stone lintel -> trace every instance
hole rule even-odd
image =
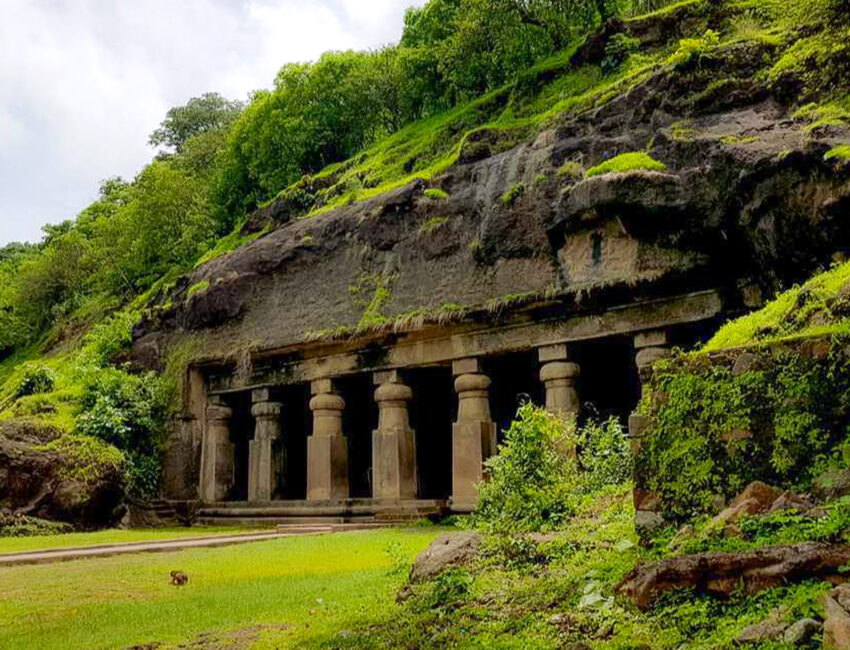
[[[453,361],[452,364],[452,371],[454,376],[464,375],[465,374],[479,374],[481,371],[481,363],[479,358],[466,358]]]
[[[646,331],[636,333],[634,337],[634,346],[636,349],[640,349],[652,347],[663,347],[667,345],[669,341],[667,331],[663,329],[657,329],[655,330]]]
[[[390,370],[378,371],[373,373],[373,381],[374,385],[378,386],[389,383],[403,383],[399,370],[395,369]]]
[[[329,378],[324,378],[322,379],[318,379],[311,382],[311,395],[328,394],[335,394],[335,389],[333,380]]]
[[[213,394],[208,396],[207,404],[211,406],[229,406],[224,396],[219,394]]]
[[[561,343],[559,344],[549,345],[538,348],[538,358],[540,363],[545,363],[553,361],[563,361],[568,360],[568,352],[566,343]]]
[[[270,388],[258,388],[252,390],[252,403],[268,402],[272,401],[272,392]]]
[[[531,323],[525,323],[487,329],[463,331],[446,336],[406,341],[403,337],[395,344],[386,346],[386,366],[374,369],[376,386],[386,380],[384,373],[399,373],[392,368],[444,364],[455,360],[527,350],[564,343],[570,344],[586,340],[597,340],[612,336],[633,335],[637,332],[650,332],[680,324],[697,322],[715,317],[724,306],[718,292],[710,290],[610,308],[593,314],[581,314]],[[255,378],[256,383],[245,385],[227,384],[211,390],[210,394],[233,394],[252,388],[306,382],[330,376],[342,376],[363,371],[362,362],[356,352],[348,351],[322,354],[317,347],[318,354],[288,365],[286,371]],[[292,352],[290,347],[263,351],[258,358],[263,359]]]

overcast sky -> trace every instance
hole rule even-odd
[[[100,179],[118,175],[131,179],[154,154],[146,139],[169,108],[207,91],[216,91],[229,98],[244,99],[251,90],[270,87],[278,69],[286,62],[313,60],[328,49],[364,49],[399,40],[405,7],[422,4],[424,0],[0,0],[0,243],[39,239],[41,226],[71,218],[96,197]]]

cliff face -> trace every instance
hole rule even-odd
[[[492,153],[486,129],[464,144],[456,165],[429,182],[417,180],[390,192],[307,219],[293,219],[282,199],[254,217],[272,222],[274,230],[182,278],[136,331],[136,352],[141,356],[156,355],[165,343],[187,332],[203,333],[206,358],[222,356],[239,348],[283,348],[337,331],[387,325],[400,316],[439,321],[476,317],[482,308],[540,299],[586,298],[620,287],[619,300],[637,300],[673,291],[680,293],[710,287],[727,291],[731,305],[758,302],[758,295],[802,278],[850,245],[846,216],[850,207],[850,177],[842,159],[824,159],[828,151],[850,138],[844,126],[809,129],[807,121],[794,118],[787,89],[766,83],[764,71],[776,54],[774,45],[753,41],[721,46],[712,56],[678,66],[664,65],[640,81],[626,82],[588,111],[563,115],[525,141],[502,153]],[[576,54],[573,65],[599,59],[601,41],[625,29],[646,44],[665,41],[683,29],[681,20],[665,26],[663,21],[611,25]],[[655,172],[633,167],[617,155],[643,151],[660,164]],[[591,168],[609,160],[614,171],[597,175]]]

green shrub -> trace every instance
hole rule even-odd
[[[709,57],[712,51],[716,49],[720,43],[720,38],[718,33],[712,30],[707,30],[703,36],[699,38],[690,38],[680,40],[678,50],[668,58],[667,62],[677,69],[683,69],[699,66],[703,60]]]
[[[487,461],[485,465],[489,479],[479,487],[479,500],[472,518],[479,527],[496,532],[534,531],[557,528],[573,513],[578,483],[578,471],[577,464],[571,453],[576,441],[573,428],[557,417],[529,403],[519,408],[516,419],[506,433],[498,454]]]
[[[628,440],[619,419],[612,417],[601,423],[589,419],[579,431],[579,443],[583,485],[586,490],[597,491],[609,486],[621,485],[630,479],[632,474],[632,454]]]
[[[17,398],[38,394],[51,392],[54,388],[55,384],[55,376],[52,370],[43,365],[34,363],[26,365],[23,372],[23,376],[16,390],[15,394]]]
[[[71,532],[73,529],[69,524],[62,522],[58,522],[22,515],[6,515],[0,512],[0,537],[18,537],[41,536],[52,535]]]
[[[642,402],[641,411],[650,417],[650,425],[638,455],[636,476],[644,488],[661,496],[664,512],[679,519],[714,511],[718,495],[731,500],[750,482],[757,479],[779,486],[807,489],[813,477],[812,472],[823,466],[819,461],[848,436],[842,414],[850,410],[850,368],[839,351],[843,344],[837,343],[826,360],[813,359],[794,350],[772,352],[768,350],[756,351],[752,370],[732,375],[732,359],[722,361],[698,355],[655,364],[650,390],[664,399]]]
[[[589,178],[610,173],[625,173],[638,170],[657,171],[662,172],[668,170],[665,164],[654,159],[648,154],[644,152],[631,152],[619,155],[587,170],[585,177]]]
[[[81,411],[76,420],[76,430],[78,434],[101,440],[124,452],[127,458],[126,475],[128,488],[131,494],[140,497],[150,497],[156,494],[159,478],[159,457],[164,435],[168,393],[165,381],[152,373],[132,375],[114,367],[94,373],[85,387],[81,401]]]
[[[614,71],[622,65],[627,60],[631,53],[638,51],[640,47],[640,40],[623,33],[618,33],[613,36],[606,45],[605,50],[605,56],[602,61],[601,65],[602,69],[606,74]]]
[[[463,567],[453,567],[439,574],[433,581],[431,586],[432,590],[429,603],[432,608],[436,608],[454,604],[468,599],[475,578]]]

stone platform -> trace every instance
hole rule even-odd
[[[250,504],[246,502],[225,502],[208,504],[197,512],[197,523],[204,525],[265,525],[274,524],[338,526],[344,524],[378,525],[392,523],[412,522],[425,517],[449,514],[449,502],[444,500],[404,500],[390,501],[371,499],[347,499],[335,502],[291,501],[273,501],[263,504]]]

